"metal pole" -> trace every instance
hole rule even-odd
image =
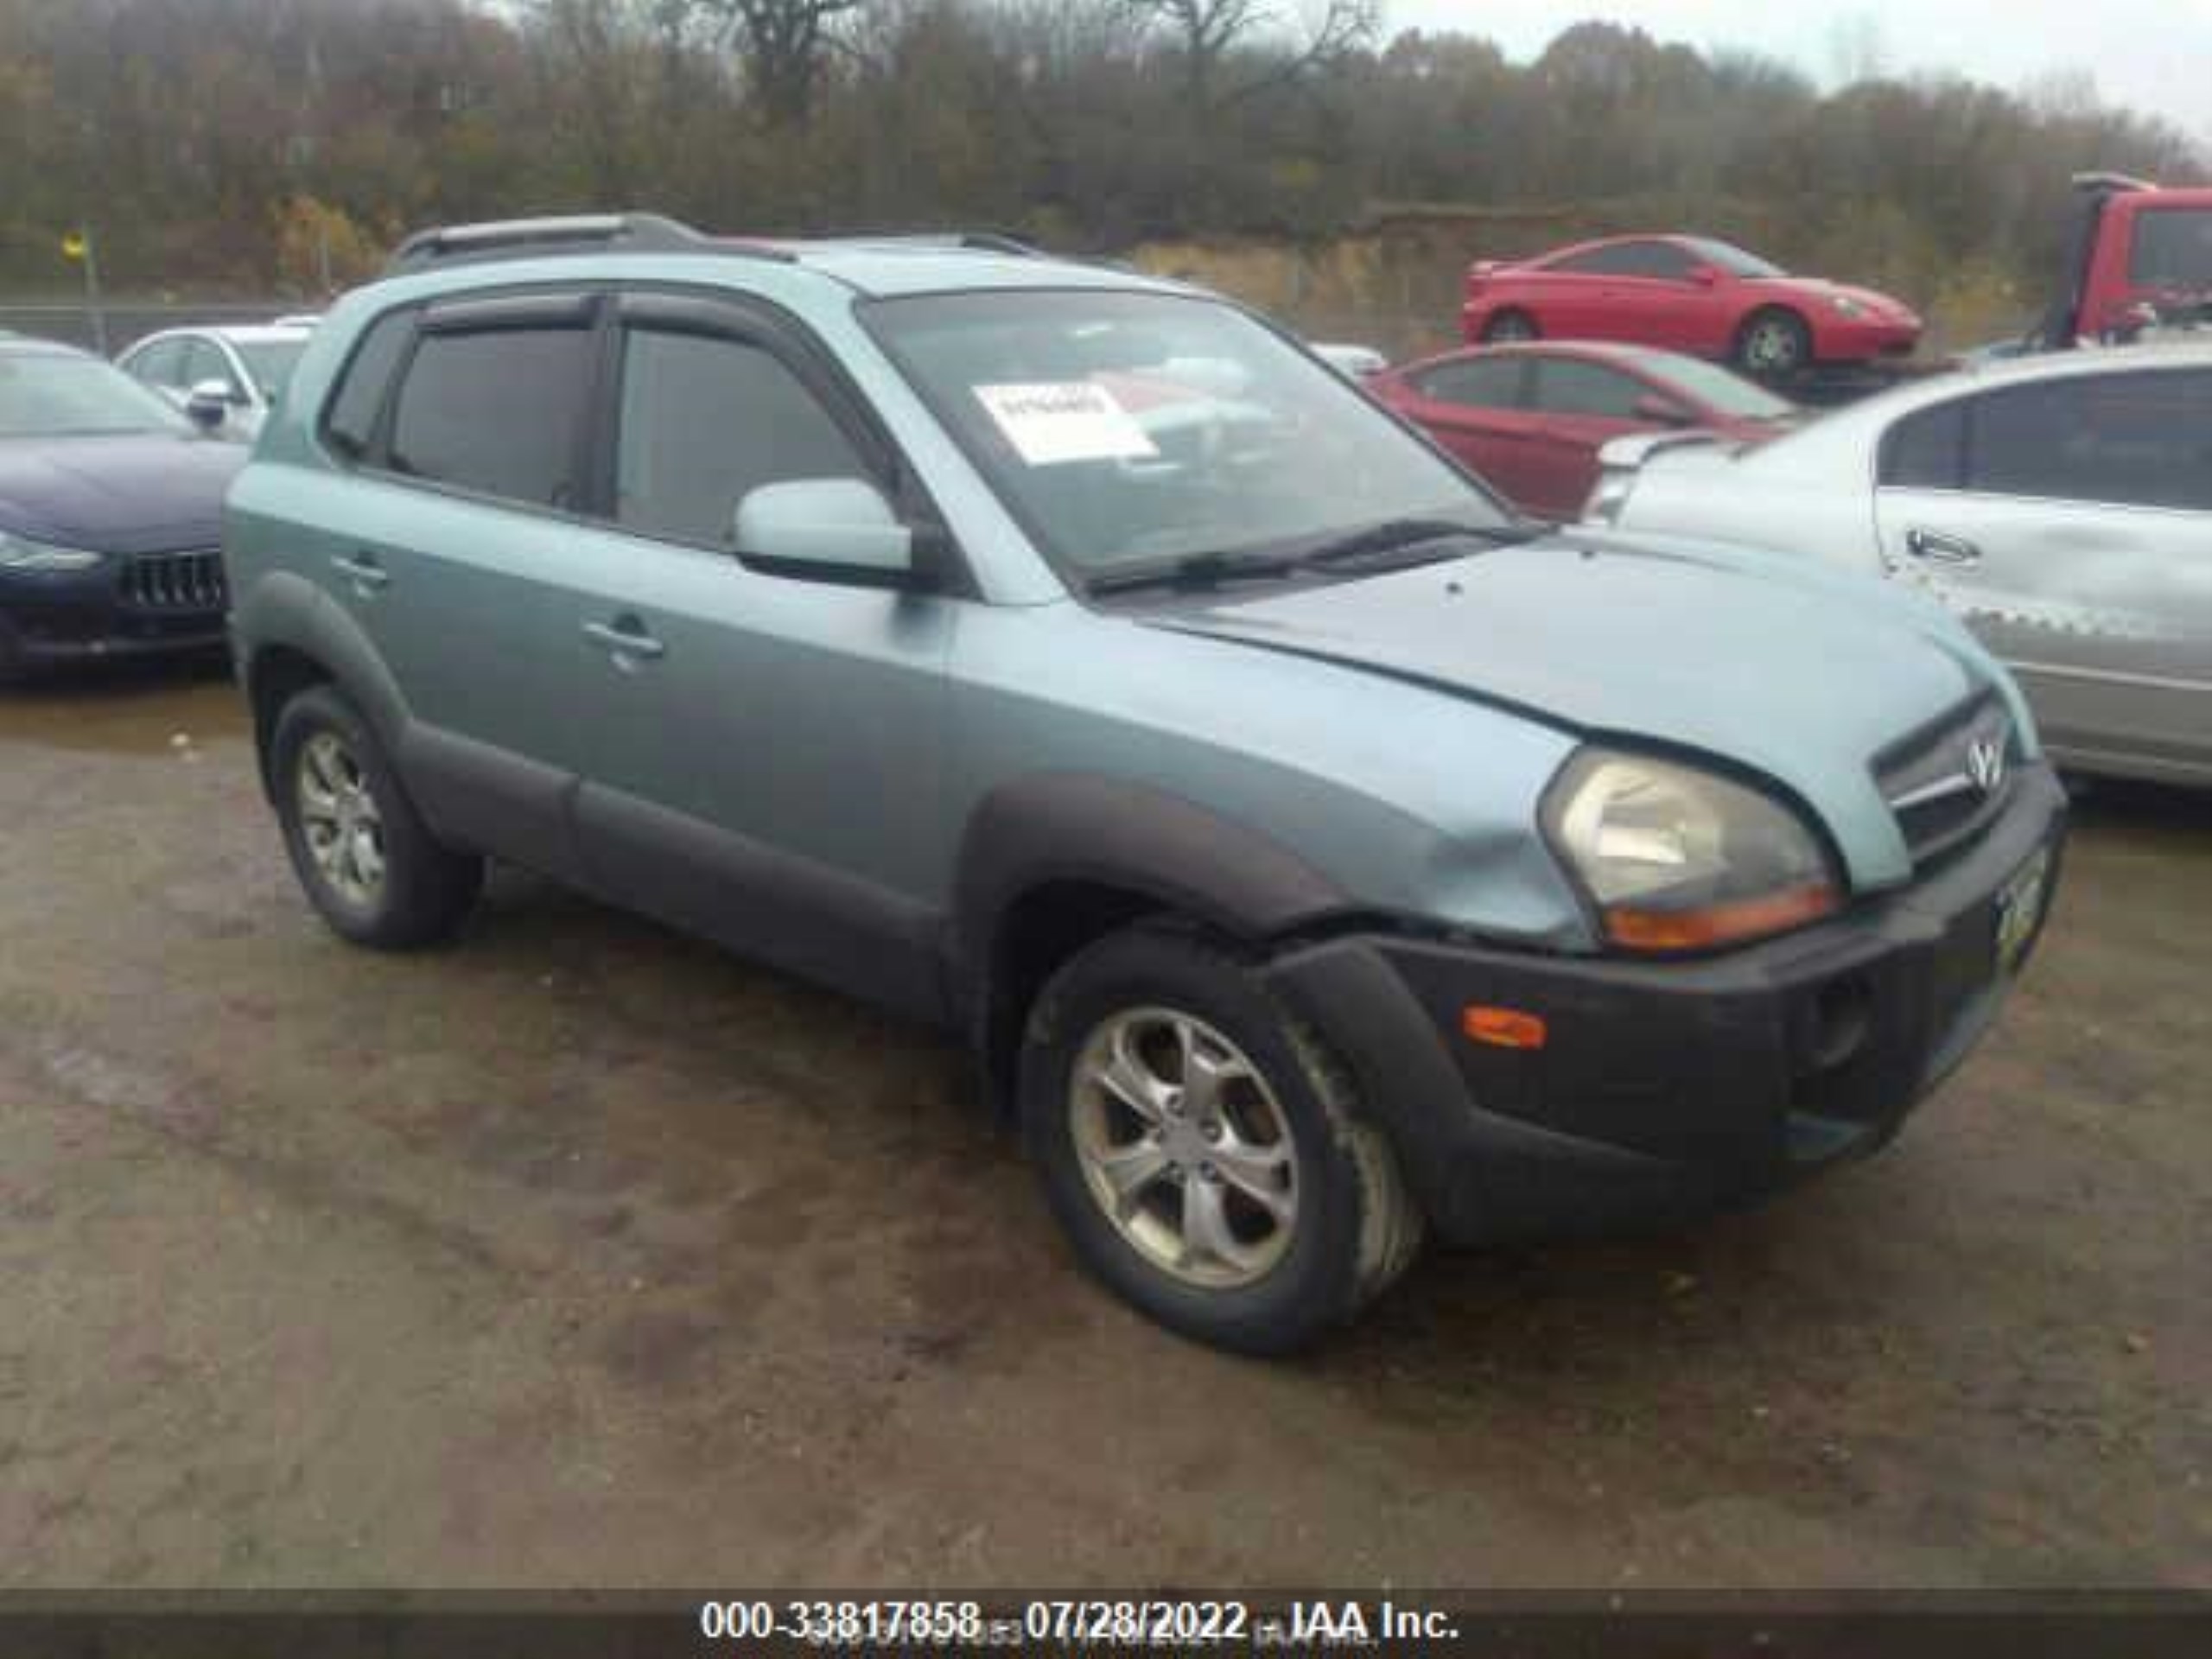
[[[100,292],[95,243],[92,227],[87,224],[81,230],[86,300],[97,352],[104,358],[109,354],[108,334]]]

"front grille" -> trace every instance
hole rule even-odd
[[[137,556],[124,565],[119,588],[124,603],[143,609],[166,612],[206,612],[223,610],[228,600],[219,552],[212,550]]]
[[[2001,811],[2011,793],[2018,755],[2010,714],[1995,696],[1986,696],[1930,724],[1876,759],[1876,783],[1892,811],[1916,867],[1960,848],[1978,836]],[[1993,747],[2003,767],[1993,788],[1975,763],[1976,750]]]

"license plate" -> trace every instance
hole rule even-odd
[[[1998,971],[2008,974],[2018,968],[2033,938],[2047,898],[2051,857],[2049,848],[2041,849],[2006,880],[1995,896],[1995,952]]]

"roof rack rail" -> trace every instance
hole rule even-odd
[[[383,274],[391,276],[452,263],[537,257],[588,251],[697,251],[788,260],[790,256],[777,249],[712,238],[676,219],[646,212],[539,217],[435,227],[410,234],[392,254]]]
[[[830,245],[857,245],[987,251],[1017,257],[1044,258],[1053,257],[1034,245],[1005,232],[985,230],[957,230],[947,232],[848,232],[835,234],[820,239]]]

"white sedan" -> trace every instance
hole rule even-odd
[[[2212,346],[2072,353],[2007,360],[1888,391],[1758,448],[1734,449],[1667,434],[1608,445],[1586,517],[1624,527],[1794,548],[1922,588],[1955,610],[2020,678],[2056,760],[2073,770],[2212,786]]]
[[[191,327],[162,331],[137,341],[118,359],[118,365],[219,435],[248,442],[257,436],[270,407],[313,332],[314,316],[292,316],[264,325]]]

